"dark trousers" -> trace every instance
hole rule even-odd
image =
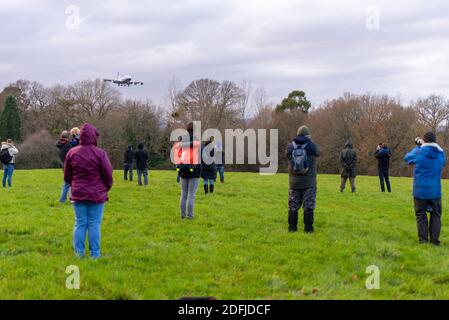
[[[343,192],[346,186],[346,183],[348,179],[350,180],[351,190],[352,192],[356,192],[355,177],[341,177],[341,180],[340,191]]]
[[[385,188],[384,181],[385,181],[387,188],[388,192],[391,192],[391,187],[389,177],[389,168],[379,168],[379,175],[381,190],[383,192],[385,192]]]
[[[289,210],[288,218],[289,228],[290,231],[296,231],[298,222],[298,212],[301,207],[303,207],[304,213],[304,231],[309,232],[313,232],[314,214],[314,210],[316,206],[316,197],[317,187],[313,187],[306,189],[289,189],[289,198],[288,202]]]
[[[127,180],[128,180],[128,171],[129,173],[129,180],[132,181],[133,181],[133,164],[124,164],[124,179]]]
[[[429,242],[429,231],[430,233],[430,241],[435,244],[440,244],[439,239],[441,228],[441,224],[442,206],[441,199],[427,200],[418,199],[414,198],[414,204],[417,223],[419,242]],[[431,207],[430,216],[430,224],[428,221],[427,212]]]

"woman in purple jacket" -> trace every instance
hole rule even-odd
[[[71,187],[71,200],[74,206],[75,214],[74,241],[74,248],[76,255],[83,257],[85,252],[85,245],[86,233],[88,234],[89,248],[91,257],[96,258],[100,257],[100,227],[102,220],[104,208],[104,204],[108,199],[108,192],[112,186],[113,180],[112,175],[113,169],[107,154],[104,150],[97,147],[97,139],[99,135],[95,127],[89,124],[84,124],[81,129],[79,146],[70,149],[66,156],[64,172],[64,179]]]

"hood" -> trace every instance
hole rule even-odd
[[[345,145],[346,148],[351,148],[349,149],[353,148],[353,145],[351,141],[347,141]]]
[[[68,143],[69,143],[69,140],[65,138],[61,138],[57,143],[57,148],[61,149],[62,147]]]
[[[300,135],[294,138],[294,142],[297,144],[302,145],[310,141],[310,138],[309,138],[305,136]]]
[[[145,149],[144,148],[144,144],[142,143],[141,143],[138,145],[138,149],[141,150]]]
[[[427,158],[434,159],[438,158],[440,154],[444,152],[442,148],[436,143],[426,143],[421,146],[421,151],[423,155]]]
[[[83,145],[97,145],[97,139],[99,136],[99,134],[97,130],[93,125],[89,124],[84,124],[81,129],[80,136],[80,144]]]
[[[11,147],[11,145],[7,143],[5,143],[1,145],[1,150],[6,149]]]

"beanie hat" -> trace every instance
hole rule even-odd
[[[300,136],[310,137],[310,131],[308,127],[304,125],[300,127],[299,127],[297,131],[297,135]]]
[[[423,138],[424,142],[429,143],[434,143],[436,142],[436,138],[435,134],[431,132],[427,132],[424,136]]]

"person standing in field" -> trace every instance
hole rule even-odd
[[[316,159],[320,154],[319,150],[316,144],[312,141],[310,131],[307,126],[302,126],[297,130],[297,135],[292,142],[287,145],[286,154],[289,164],[289,196],[288,201],[289,211],[288,216],[289,232],[297,232],[298,216],[298,211],[302,206],[304,211],[304,232],[313,234],[314,212],[316,205],[317,183],[317,168]]]
[[[74,147],[78,145],[80,141],[80,129],[77,127],[75,127],[70,130],[71,141],[70,139],[70,142],[73,147]]]
[[[356,174],[357,160],[357,153],[353,150],[353,146],[350,140],[345,144],[345,149],[342,150],[340,156],[340,160],[342,168],[341,179],[340,192],[344,192],[347,180],[348,178],[350,181],[351,189],[352,193],[356,193],[356,188],[355,181],[357,173]]]
[[[217,177],[217,170],[216,165],[214,160],[215,154],[215,148],[212,148],[209,152],[205,152],[207,147],[214,143],[214,137],[210,137],[205,143],[202,148],[202,165],[201,176],[203,180],[204,184],[204,190],[205,194],[212,193],[214,192],[214,183]]]
[[[133,168],[134,156],[134,152],[131,145],[128,145],[127,149],[124,153],[124,180],[128,180],[128,171],[129,173],[129,181],[133,181]]]
[[[386,143],[383,143],[379,144],[375,153],[375,157],[378,161],[378,168],[379,176],[381,191],[385,193],[385,188],[384,181],[385,181],[387,188],[388,192],[391,193],[391,188],[389,176],[389,170],[391,154],[391,150],[388,147]]]
[[[81,129],[80,134],[80,142],[79,146],[70,149],[66,157],[64,171],[64,178],[66,182],[71,185],[71,200],[73,203],[75,215],[74,237],[73,242],[75,254],[80,257],[83,257],[85,253],[85,245],[86,233],[88,236],[90,255],[93,259],[101,257],[101,226],[105,203],[109,200],[108,193],[113,184],[113,169],[111,163],[107,154],[104,150],[97,147],[97,141],[99,134],[94,126],[90,124],[84,124]]]
[[[63,131],[61,134],[60,138],[56,145],[56,146],[59,150],[59,157],[61,161],[63,172],[64,170],[64,165],[67,153],[73,147],[70,142],[69,139],[69,135],[68,131]],[[70,190],[70,184],[69,184],[64,181],[63,184],[61,194],[59,201],[61,203],[65,203],[67,199],[67,195],[69,194]]]
[[[225,153],[221,142],[219,142],[215,151],[215,155],[219,156],[217,158],[217,159],[221,159],[221,163],[220,161],[216,162],[216,167],[218,175],[219,174],[221,183],[224,183],[224,171],[225,157]]]
[[[442,196],[441,187],[441,180],[442,170],[445,165],[446,159],[444,150],[436,143],[436,137],[434,133],[429,132],[424,135],[423,139],[419,139],[415,140],[417,146],[403,158],[407,164],[414,165],[414,174],[413,193],[419,241],[421,243],[428,243],[430,234],[430,241],[433,245],[440,246],[439,238],[441,230],[441,221],[442,209],[441,200]],[[427,215],[428,207],[430,207],[430,224],[429,224]]]
[[[2,183],[3,187],[6,187],[6,182],[8,182],[8,187],[12,187],[12,178],[15,166],[15,158],[18,153],[18,149],[14,145],[12,139],[7,139],[7,141],[1,143],[0,157],[1,163],[2,161],[4,171],[3,176]]]
[[[195,198],[198,188],[202,169],[200,157],[201,148],[201,144],[197,137],[194,137],[193,132],[194,129],[192,121],[187,126],[188,135],[175,145],[175,152],[181,161],[178,165],[179,174],[181,181],[180,214],[182,219],[186,218],[190,219],[194,219],[194,210]]]
[[[136,164],[136,168],[138,176],[138,185],[142,187],[142,174],[144,178],[144,185],[147,186],[148,184],[148,155],[145,149],[144,144],[145,143],[141,143],[138,145],[138,149],[135,153]]]

